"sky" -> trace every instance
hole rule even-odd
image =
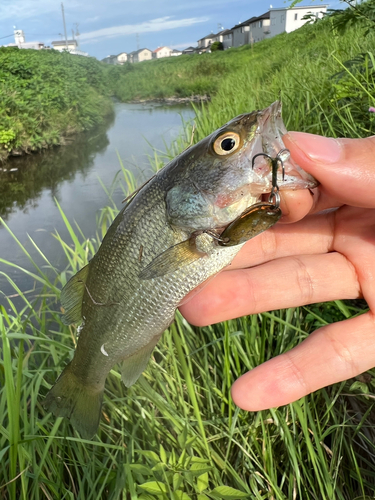
[[[254,16],[261,15],[269,10],[271,1],[273,7],[287,7],[291,2],[282,0],[114,0],[64,0],[64,8],[68,39],[72,37],[72,30],[76,31],[77,26],[80,34],[77,38],[79,42],[79,49],[101,60],[108,55],[134,51],[138,48],[148,48],[152,50],[165,45],[172,48],[181,49],[197,45],[197,40],[213,32],[218,32],[222,28],[227,29]],[[0,0],[0,45],[14,42],[13,27],[24,31],[26,42],[40,41],[49,46],[53,40],[61,40],[64,32],[60,0]],[[340,8],[341,2],[337,0],[327,2],[305,0],[298,5],[313,5],[328,4],[330,8]]]

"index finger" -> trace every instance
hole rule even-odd
[[[375,208],[375,136],[362,139],[336,139],[298,132],[289,132],[282,137],[286,146],[290,151],[293,158],[303,169],[314,176],[321,184],[318,189],[320,194],[315,198],[314,211],[319,211],[329,207],[339,206],[345,204],[358,207]]]

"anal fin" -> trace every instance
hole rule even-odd
[[[134,384],[142,373],[146,368],[150,357],[154,348],[162,335],[158,335],[153,338],[150,343],[145,346],[139,350],[131,356],[125,359],[121,364],[121,377],[123,382],[126,387],[129,387]]]

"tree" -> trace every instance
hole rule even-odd
[[[213,42],[210,47],[211,52],[213,52],[219,50],[224,50],[224,46],[223,46],[222,42],[216,41],[217,42]]]

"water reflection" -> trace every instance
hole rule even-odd
[[[116,174],[120,169],[118,154],[125,166],[131,170],[142,180],[152,174],[147,155],[153,155],[153,148],[164,151],[166,144],[170,144],[181,132],[181,116],[185,121],[193,117],[193,110],[189,107],[181,107],[177,108],[134,104],[115,104],[115,119],[88,134],[81,135],[69,145],[22,158],[15,158],[0,167],[9,169],[0,173],[0,213],[20,242],[24,244],[38,265],[46,265],[28,239],[29,234],[52,264],[60,269],[64,269],[68,264],[59,244],[51,235],[56,229],[63,239],[69,243],[70,237],[55,203],[56,197],[69,221],[76,222],[88,239],[96,234],[96,215],[99,209],[108,204],[108,198],[99,181],[109,188]],[[33,266],[9,233],[0,224],[0,257],[33,272]],[[11,268],[0,263],[0,304],[6,303],[4,296],[15,292],[1,272],[7,273],[22,290],[33,289],[34,281],[16,268]],[[119,189],[113,193],[113,200],[120,206],[124,193]]]
[[[18,209],[26,213],[29,208],[34,209],[38,206],[38,201],[44,189],[48,190],[52,199],[57,198],[60,202],[59,187],[63,181],[73,182],[78,172],[85,180],[86,172],[93,166],[96,154],[105,150],[109,144],[109,140],[106,131],[114,122],[114,115],[106,123],[96,128],[94,132],[80,134],[75,140],[71,139],[66,146],[53,148],[40,153],[17,158],[13,158],[0,168],[0,216],[5,220]]]

